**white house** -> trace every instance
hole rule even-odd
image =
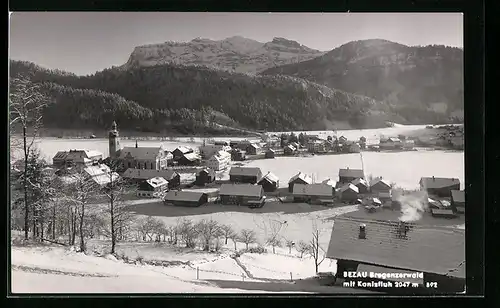
[[[206,144],[199,147],[200,154],[203,158],[207,158],[211,157],[220,151],[230,152],[231,151],[231,147],[227,145],[218,143],[216,144]]]
[[[230,164],[231,158],[231,154],[223,150],[217,152],[206,162],[206,166],[211,169],[217,171],[223,170],[227,168]]]

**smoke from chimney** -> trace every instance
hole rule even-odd
[[[422,215],[428,207],[428,196],[426,192],[422,191],[417,194],[413,193],[410,195],[393,195],[395,201],[398,201],[401,205],[401,215],[399,218],[400,221],[407,222],[416,221],[421,219]]]

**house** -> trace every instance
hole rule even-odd
[[[334,199],[334,193],[332,187],[324,183],[308,184],[295,183],[293,187],[293,192],[294,202],[305,202],[309,203],[313,202],[326,203],[333,203]]]
[[[158,147],[139,147],[136,141],[135,147],[125,147],[117,151],[112,159],[113,163],[118,165],[122,170],[126,170],[128,168],[146,169],[157,170],[163,170],[167,168],[168,164],[168,158],[162,146]]]
[[[419,182],[421,190],[426,191],[430,195],[434,195],[440,197],[451,197],[451,190],[460,190],[460,180],[456,178],[439,178],[434,176],[432,177],[422,177]]]
[[[198,207],[204,204],[208,203],[208,195],[202,192],[184,191],[169,191],[165,196],[163,201],[165,205],[180,206],[194,207]]]
[[[370,186],[370,190],[372,193],[376,193],[385,192],[385,193],[390,192],[392,188],[390,183],[380,177],[373,180]]]
[[[358,189],[360,194],[363,194],[368,193],[369,189],[369,186],[367,182],[362,178],[358,178],[351,182],[351,183],[357,187]]]
[[[308,152],[315,153],[323,153],[327,151],[325,142],[321,141],[311,141],[313,142],[308,142],[307,146]]]
[[[254,143],[252,143],[246,147],[246,153],[249,155],[256,155],[260,153],[261,152],[261,148],[258,144]]]
[[[230,179],[231,182],[238,183],[243,183],[256,184],[262,176],[262,172],[261,172],[260,168],[252,167],[232,167],[229,173]]]
[[[118,173],[112,172],[108,166],[104,164],[97,164],[99,165],[94,165],[86,167],[83,169],[85,176],[89,178],[101,187],[119,179]]]
[[[172,152],[171,151],[165,150],[165,157],[167,161],[167,166],[169,166],[173,165],[173,161],[174,161]]]
[[[414,140],[412,140],[406,139],[403,143],[402,145],[403,149],[408,150],[412,150],[414,148],[415,144]]]
[[[203,186],[210,183],[214,182],[216,178],[216,173],[213,169],[207,168],[197,171],[195,185],[199,186]]]
[[[265,154],[265,158],[275,158],[275,150],[269,148],[269,149],[266,150]]]
[[[84,168],[84,167],[99,163],[103,159],[103,155],[101,152],[90,150],[78,150],[74,150],[66,151],[59,151],[53,158],[53,167],[60,169],[67,168],[75,166]]]
[[[459,213],[465,213],[465,191],[463,190],[452,190],[451,193],[451,197],[452,205],[456,212]]]
[[[347,142],[344,146],[345,151],[351,153],[359,153],[361,150],[361,148],[358,143],[352,142]]]
[[[200,165],[201,161],[201,157],[196,153],[193,152],[184,154],[179,158],[177,160],[178,165],[187,166],[193,166]]]
[[[328,185],[334,189],[336,188],[337,184],[335,181],[329,178],[321,182],[324,184]]]
[[[380,148],[387,149],[400,149],[403,147],[403,143],[402,142],[399,138],[393,137],[388,137],[390,138],[382,139],[380,141],[380,145],[379,143]]]
[[[416,273],[412,276],[398,281],[407,281],[417,283],[420,287],[429,282],[437,283],[436,289],[425,288],[427,292],[463,292],[465,284],[465,234],[462,230],[389,221],[379,221],[341,217],[337,217],[335,221],[326,255],[330,259],[337,259],[337,275],[341,275],[346,271],[382,273],[395,273],[399,272]],[[397,281],[397,277],[389,277],[384,280]]]
[[[306,174],[300,172],[294,176],[289,180],[288,185],[289,189],[288,190],[291,194],[293,191],[293,186],[296,184],[312,184],[312,178]]]
[[[277,190],[279,186],[279,180],[277,176],[270,172],[269,172],[261,178],[258,182],[257,184],[262,186],[264,190],[264,192],[273,192]]]
[[[184,157],[185,154],[194,153],[194,150],[191,148],[184,146],[180,146],[177,148],[172,152],[174,160],[177,161],[183,157]]]
[[[364,174],[363,170],[359,169],[351,169],[348,168],[344,169],[340,169],[339,172],[339,183],[344,184],[350,183],[356,179],[359,178],[363,178],[364,180]]]
[[[178,187],[180,184],[180,174],[172,170],[158,170],[144,169],[128,168],[122,175],[123,178],[133,182],[139,183],[146,180],[156,177],[161,177],[168,181],[168,188],[171,189]]]
[[[218,171],[226,169],[230,164],[231,160],[231,154],[225,151],[218,151],[206,162],[206,166],[211,169]]]
[[[342,136],[338,138],[338,143],[342,145],[346,144],[348,140],[345,136]]]
[[[233,149],[230,154],[231,154],[231,159],[235,161],[244,161],[246,158],[246,152],[239,149]]]
[[[163,196],[168,190],[168,181],[161,177],[155,177],[142,182],[138,185],[137,196],[140,197],[150,197],[157,198]]]
[[[265,200],[263,187],[259,185],[243,184],[222,184],[219,193],[220,202],[223,204],[231,205],[231,204],[248,206],[255,207],[263,207]]]
[[[355,202],[358,198],[359,191],[357,187],[350,183],[342,187],[338,190],[338,195],[340,198],[341,202],[351,203]]]
[[[221,151],[229,152],[231,151],[231,147],[226,143],[228,142],[216,142],[213,144],[206,144],[199,147],[200,154],[202,158],[209,158],[215,155]]]
[[[288,145],[284,147],[284,155],[285,155],[289,156],[294,154],[296,150],[296,148],[291,145]]]

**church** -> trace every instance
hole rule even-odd
[[[117,128],[117,124],[114,120],[108,135],[109,143],[109,150],[110,160],[116,163],[119,168],[123,170],[130,168],[142,169],[161,170],[167,169],[169,157],[166,152],[163,146],[157,147],[139,147],[136,140],[135,147],[120,147],[119,133]]]

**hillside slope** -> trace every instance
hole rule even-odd
[[[169,42],[140,46],[134,49],[124,67],[125,69],[166,64],[204,65],[237,72],[243,72],[256,73],[271,67],[308,60],[323,54],[323,52],[309,48],[296,42],[282,38],[274,38],[271,42],[263,43],[239,36],[235,36],[219,41],[201,38],[197,38],[189,42]]]
[[[81,97],[68,100],[67,104],[73,104],[72,109],[57,109],[61,118],[74,114],[73,121],[81,121],[85,118],[99,126],[109,124],[96,121],[96,116],[101,110],[95,108],[106,101],[102,95],[92,95],[92,93],[116,93],[114,97],[125,105],[144,108],[139,111],[140,125],[154,131],[174,122],[188,128],[188,132],[196,132],[217,114],[222,118],[230,125],[256,129],[279,130],[313,130],[330,129],[336,121],[346,121],[356,128],[385,126],[385,121],[405,122],[403,118],[396,116],[389,104],[381,103],[370,98],[333,89],[298,78],[283,76],[255,76],[211,69],[204,67],[172,65],[162,65],[124,70],[115,68],[102,71],[90,76],[81,77],[67,74],[56,73],[25,62],[11,62],[11,75],[30,74],[33,82],[58,84],[51,88],[50,96],[59,104],[64,93],[73,92],[86,95],[85,100]],[[135,129],[137,122],[127,120],[130,115],[124,114],[121,127]],[[123,110],[117,107],[109,109],[109,118]],[[58,119],[55,115],[51,120],[62,125],[68,119]],[[88,116],[87,110],[95,110],[94,116]],[[74,90],[64,91],[66,87]]]
[[[456,110],[463,110],[463,49],[441,46],[411,47],[384,40],[364,40],[347,43],[317,58],[299,63],[290,64],[265,70],[262,74],[267,75],[282,74],[302,78],[334,88],[371,97],[378,100],[405,107],[410,106],[417,109],[432,110],[437,113],[450,114]]]

